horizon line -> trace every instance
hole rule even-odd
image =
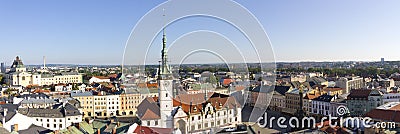
[[[310,62],[319,63],[329,62],[333,63],[338,62],[336,63],[345,62],[380,62],[382,61],[378,61],[356,60],[342,60],[340,61],[275,61],[275,63],[306,63]],[[102,64],[88,64],[70,63],[50,63],[45,65],[71,65],[88,66],[102,66],[100,65],[107,66],[121,66],[121,64],[106,64],[108,63]],[[187,63],[181,65],[184,65],[201,64],[226,64],[221,62],[222,63]],[[229,63],[232,64],[260,64],[257,62],[252,62],[244,63],[236,62],[234,63]],[[26,64],[26,66],[43,66],[43,64]],[[133,65],[134,66],[141,65],[143,64],[126,64],[123,66],[129,66]],[[387,61],[383,61],[386,62],[400,62],[400,60],[389,60]],[[159,64],[155,64],[151,63],[153,64],[146,64],[149,65],[157,65]],[[169,64],[172,65],[179,65],[177,64]],[[269,62],[263,62],[266,63],[271,63]],[[2,63],[4,63],[3,61]]]

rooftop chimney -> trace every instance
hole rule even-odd
[[[3,112],[4,110],[4,117],[6,117],[8,110],[7,108],[4,108]]]
[[[13,126],[13,130],[12,131],[18,132],[18,124],[14,124]]]
[[[112,133],[112,134],[116,134],[116,127],[114,127]]]
[[[4,115],[2,119],[2,124],[5,124],[5,118],[7,114],[8,110],[9,109],[5,108],[3,109]]]

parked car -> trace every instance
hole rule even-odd
[[[233,127],[227,127],[229,128],[224,128],[224,131],[227,132],[232,132],[237,130],[237,128]]]
[[[244,124],[238,124],[237,126],[237,130],[240,131],[246,131],[247,130],[247,126]]]

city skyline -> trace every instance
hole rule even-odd
[[[118,2],[97,2],[92,1],[86,2],[77,1],[67,2],[56,2],[48,1],[41,3],[8,1],[0,3],[0,17],[4,19],[0,23],[0,43],[3,48],[1,52],[3,56],[0,60],[10,65],[15,56],[20,56],[26,65],[41,65],[43,56],[47,56],[47,64],[62,64],[119,65],[122,61],[122,53],[131,30],[141,17],[151,9],[165,1],[139,2],[128,1]],[[394,36],[400,32],[399,19],[395,17],[400,11],[396,6],[399,1],[387,1],[383,2],[369,1],[346,1],[324,2],[312,1],[288,3],[284,1],[275,2],[267,1],[256,1],[246,2],[239,0],[237,2],[242,5],[255,15],[263,26],[267,33],[274,49],[275,59],[278,62],[325,61],[378,61],[383,58],[388,61],[399,61],[400,57],[396,55],[396,44],[400,44],[400,40]],[[232,32],[224,24],[213,20],[201,18],[195,18],[175,23],[167,28],[168,45],[181,35],[191,30],[201,29],[203,24],[211,23],[218,28],[210,28],[224,34]],[[155,55],[149,59],[157,62],[160,57],[159,52],[161,44],[161,37],[156,37],[154,44],[159,45],[151,49]],[[226,34],[227,37],[234,38],[236,34]],[[237,43],[241,43],[241,40],[233,40]],[[198,27],[190,27],[193,25],[201,25]]]

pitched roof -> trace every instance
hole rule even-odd
[[[89,133],[94,133],[93,127],[86,122],[87,121],[83,121],[79,123],[79,125],[80,129],[81,129],[86,132]]]
[[[321,90],[326,91],[340,91],[344,89],[337,87],[336,87],[329,87]]]
[[[33,98],[44,98],[48,99],[50,97],[47,95],[42,93],[39,93],[35,94],[24,94],[16,97],[19,98],[26,98],[24,99]]]
[[[109,77],[101,76],[92,76],[99,79],[109,79]]]
[[[78,91],[74,92],[71,92],[70,96],[73,97],[88,96],[93,96],[93,92],[91,91],[81,92],[83,91]]]
[[[392,107],[391,106],[390,110],[400,111],[400,104],[397,105]]]
[[[177,95],[177,97],[173,99],[173,106],[176,107],[180,106],[185,113],[201,113],[206,104],[210,103],[211,105],[217,109],[228,108],[240,107],[240,105],[235,98],[227,95],[212,92],[208,92],[210,93],[207,93],[207,100],[204,100],[204,93],[194,94],[183,94]],[[137,112],[139,117],[143,120],[147,120],[160,119],[160,112],[159,107],[157,103],[158,101],[158,97],[148,97],[141,102],[138,107],[138,111]],[[196,98],[198,99],[193,99]]]
[[[291,82],[290,83],[293,88],[299,88],[301,84],[299,81],[293,81]]]
[[[48,109],[32,108],[21,108],[17,110],[22,114],[26,115],[30,117],[49,117],[60,118],[64,117],[62,110],[58,109]]]
[[[361,98],[368,99],[368,97],[370,94],[372,90],[368,89],[353,89],[355,90],[351,90],[350,93],[347,98],[349,99],[352,98]]]
[[[268,93],[273,91],[274,90],[274,86],[268,86],[262,85],[264,86],[258,86],[252,89],[251,92],[255,92]]]
[[[2,104],[1,106],[0,104],[0,109],[1,115],[0,113],[0,118],[1,120],[4,116],[4,109],[7,109],[7,113],[5,119],[6,122],[10,120],[16,113],[17,108],[18,110],[18,105],[14,104]]]
[[[68,103],[64,105],[66,106],[60,106],[59,108],[53,109],[32,108],[20,108],[19,107],[18,112],[25,115],[29,117],[47,117],[60,118],[64,117],[69,116],[81,115],[80,111],[74,106]]]
[[[291,87],[289,86],[275,86],[275,91],[282,95],[285,95],[286,91],[287,93]]]
[[[43,127],[32,124],[28,129],[18,131],[18,133],[23,134],[36,134],[49,133],[52,131]]]
[[[388,109],[390,110],[380,109],[374,109],[370,111],[364,116],[369,117],[373,119],[377,119],[385,121],[395,122],[400,123],[400,111],[396,110],[392,110]]]
[[[143,120],[147,120],[160,119],[160,115],[159,115],[148,109],[147,109],[143,116],[140,118]]]
[[[64,105],[66,106],[64,107],[66,112],[65,115],[66,116],[71,116],[82,115],[79,110],[79,109],[72,105],[68,103]]]
[[[331,102],[332,100],[332,99],[334,96],[329,95],[325,94],[320,96],[318,96],[317,98],[311,99],[314,101]]]
[[[307,93],[304,98],[304,99],[308,99],[311,100],[316,98],[320,96],[322,94],[318,93]]]
[[[161,128],[153,127],[141,126],[137,126],[133,133],[138,133],[153,134],[169,134],[173,133],[173,129],[171,128]]]
[[[205,105],[209,103],[218,110],[219,109],[225,108],[229,108],[240,107],[240,105],[234,97],[222,94],[217,93],[209,92],[207,97],[209,98],[205,101],[204,98],[204,93],[194,94],[185,94],[177,95],[181,97],[176,97],[173,101],[173,105],[176,106],[181,106],[183,111],[187,113],[201,113]],[[199,99],[192,99],[194,98],[201,98]]]
[[[138,106],[137,109],[137,113],[140,119],[141,117],[142,121],[144,119],[142,119],[146,112],[148,112],[148,110],[152,111],[156,116],[157,114],[159,118],[160,117],[160,113],[159,106],[157,104],[157,98],[149,97],[145,98]],[[153,117],[150,119],[154,119],[154,117],[151,113],[150,115],[145,115],[148,116]]]

